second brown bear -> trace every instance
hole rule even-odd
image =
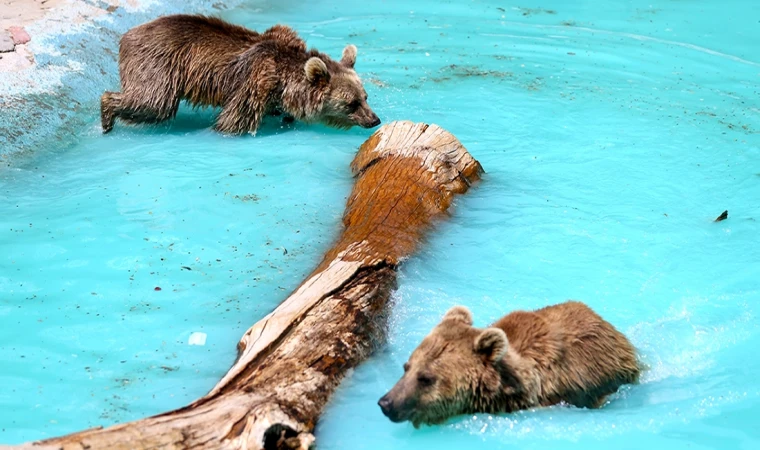
[[[380,120],[367,103],[367,95],[354,69],[357,52],[355,45],[345,47],[340,63],[314,49],[307,51],[305,43],[292,29],[279,25],[260,33],[210,17],[187,15],[174,15],[162,17],[129,30],[121,39],[119,53],[120,92],[105,92],[101,99],[101,120],[104,134],[112,130],[116,117],[128,123],[158,123],[174,118],[182,99],[195,106],[222,107],[215,129],[230,134],[255,133],[265,115],[283,113],[304,122],[318,122],[334,127],[347,129],[355,125],[370,128],[380,124]]]
[[[638,382],[641,368],[635,349],[625,336],[583,303],[570,301],[533,311],[514,311],[484,330],[475,328],[469,311],[459,305],[446,313],[442,321],[421,343],[404,366],[405,373],[397,383],[379,402],[382,412],[394,422],[411,421],[416,428],[422,424],[438,424],[455,415],[481,413],[501,413],[557,404],[564,402],[579,407],[596,408],[603,405],[608,395],[615,393],[621,385]]]

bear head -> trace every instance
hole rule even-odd
[[[489,411],[497,397],[517,391],[505,376],[505,363],[503,359],[509,348],[507,337],[504,331],[498,328],[477,329],[472,326],[472,316],[466,308],[457,306],[449,310],[441,321],[414,351],[404,366],[404,374],[388,393],[377,402],[385,415],[394,422],[411,421],[416,428],[424,424],[438,424],[455,415]]]
[[[332,127],[346,129],[356,125],[366,128],[373,128],[382,122],[367,103],[367,94],[360,79],[354,69],[357,55],[357,48],[353,45],[347,45],[343,51],[341,61],[337,62],[330,59],[313,56],[308,59],[304,67],[307,81],[320,91],[324,92],[320,108],[309,119]]]

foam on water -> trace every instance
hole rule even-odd
[[[760,412],[759,363],[752,356],[760,341],[758,296],[760,157],[758,10],[751,0],[724,2],[547,2],[504,5],[496,2],[311,2],[306,15],[300,2],[248,2],[225,17],[259,30],[279,21],[293,25],[313,45],[337,58],[347,42],[359,45],[358,70],[366,82],[371,104],[385,122],[401,119],[437,123],[455,134],[486,169],[484,181],[457,201],[451,217],[439,224],[401,271],[385,347],[346,378],[316,430],[320,449],[454,448],[475,444],[494,448],[753,448],[760,444],[755,418]],[[0,440],[17,442],[161,412],[203,395],[229,369],[242,331],[281,301],[315,265],[335,237],[351,181],[348,165],[367,130],[333,131],[319,126],[266,124],[256,137],[225,138],[208,130],[212,114],[183,111],[175,124],[155,129],[118,128],[105,138],[98,131],[96,104],[87,111],[89,124],[77,146],[48,150],[0,175],[0,312],[4,326],[0,333]],[[401,376],[401,364],[452,304],[468,305],[478,326],[485,326],[513,309],[540,307],[569,298],[583,300],[631,338],[649,367],[640,385],[623,389],[605,408],[594,411],[557,407],[508,415],[459,417],[435,428],[393,424],[382,416],[375,402]],[[187,344],[194,332],[207,334],[205,346]],[[712,222],[726,208],[729,220]]]

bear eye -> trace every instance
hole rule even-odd
[[[359,100],[355,100],[349,104],[348,107],[350,111],[355,111],[359,108],[361,104]]]
[[[417,378],[418,383],[423,387],[428,387],[433,385],[435,381],[435,380],[432,376],[425,374],[419,374]]]

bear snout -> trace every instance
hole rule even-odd
[[[393,407],[393,402],[387,393],[378,401],[378,405],[380,406],[381,410],[385,416],[389,418],[393,422],[402,422],[403,420],[398,413],[397,409]]]
[[[385,415],[388,415],[391,405],[391,401],[387,398],[387,394],[386,396],[381,397],[378,403],[382,411]]]
[[[381,124],[381,119],[380,121],[379,117],[374,114],[370,120],[372,120],[364,127],[367,128],[372,128],[377,126]]]
[[[377,115],[365,104],[354,116],[355,123],[359,125],[364,128],[373,128],[381,124],[381,121]]]

